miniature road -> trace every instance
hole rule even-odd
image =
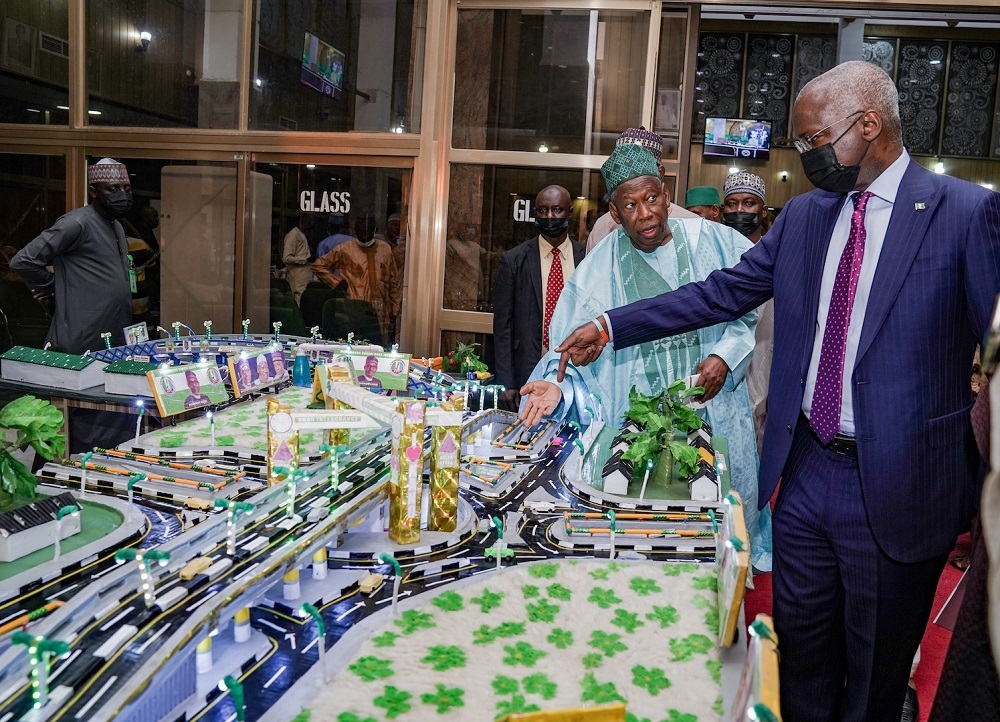
[[[53,686],[64,686],[73,690],[72,697],[48,719],[85,719],[100,695],[109,698],[147,659],[155,657],[166,630],[182,621],[187,615],[252,566],[267,558],[270,553],[289,539],[300,534],[313,524],[304,521],[289,529],[273,526],[287,515],[285,509],[280,507],[264,518],[251,520],[238,534],[236,562],[211,583],[203,574],[190,581],[180,581],[177,571],[157,578],[156,595],[162,598],[174,588],[183,588],[187,591],[180,600],[165,610],[147,609],[141,595],[131,591],[77,634],[71,644],[71,656],[53,667]],[[341,481],[351,481],[354,485],[350,491],[337,499],[337,503],[347,503],[381,480],[388,468],[380,461],[372,461],[372,454],[361,458],[343,470]],[[31,708],[30,689],[26,686],[0,706],[0,720],[12,711],[17,720]],[[296,509],[304,514],[309,503],[329,492],[329,485],[319,483],[297,500]],[[225,556],[226,541],[223,536],[202,553],[216,561]],[[259,536],[267,537],[267,544],[251,553],[240,552],[239,547]],[[130,638],[115,637],[127,627],[134,631]],[[378,469],[375,473],[361,474],[366,465]]]
[[[278,647],[269,657],[240,679],[245,687],[255,692],[246,696],[246,719],[251,722],[267,719],[268,710],[318,659],[315,624],[266,608],[256,607],[251,618],[254,628],[272,638]],[[441,588],[451,581],[496,570],[495,559],[486,557],[485,550],[496,542],[496,532],[491,528],[475,535],[471,540],[417,559],[407,559],[403,565],[404,577],[399,594],[407,596]],[[486,501],[467,488],[461,491],[480,518],[503,517],[505,512],[518,510],[525,498],[537,489],[564,500],[576,511],[601,511],[600,507],[574,496],[562,483],[558,474],[572,451],[575,432],[567,426],[562,432],[565,442],[559,447],[550,447],[543,458],[530,464],[530,472],[503,498]],[[384,609],[391,599],[391,579],[370,597],[355,589],[320,610],[326,625],[325,643],[328,654],[337,654],[335,644],[350,627],[369,615]],[[515,556],[504,561],[505,566],[519,562],[572,555],[593,556],[593,549],[558,550],[548,530],[552,525],[565,523],[561,511],[537,514],[526,511],[519,533],[526,545],[515,549]],[[214,722],[233,722],[235,709],[228,694],[213,692],[208,704],[190,719]],[[468,560],[467,566],[428,577],[411,578],[405,573],[418,562],[448,562],[458,559]],[[388,575],[393,573],[388,565],[329,560],[330,570],[367,568]],[[653,558],[677,558],[677,553],[643,552]]]

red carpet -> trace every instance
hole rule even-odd
[[[921,661],[914,677],[920,705],[920,722],[926,722],[929,716],[944,660],[952,633],[934,624],[933,620],[961,578],[962,573],[950,564],[946,564],[938,585],[930,619],[927,625],[921,646]],[[751,622],[758,613],[771,613],[772,603],[771,573],[754,576],[755,589],[746,591],[745,602],[746,621]],[[970,546],[968,535],[959,538],[955,552],[961,554],[969,554]]]

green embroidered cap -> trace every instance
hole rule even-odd
[[[718,189],[713,186],[697,186],[687,190],[684,204],[686,208],[690,208],[694,206],[708,206],[717,205],[721,206],[721,198]]]
[[[632,143],[616,146],[606,162],[602,166],[601,171],[609,193],[613,192],[619,185],[629,180],[643,176],[659,177],[658,167],[654,157],[645,147]]]

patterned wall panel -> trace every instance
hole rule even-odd
[[[697,62],[697,75],[692,132],[692,140],[700,142],[704,139],[705,117],[738,117],[740,108],[741,82],[743,77],[745,36],[741,34],[726,34],[704,33],[700,35]]]
[[[899,47],[898,76],[896,84],[899,92],[899,106],[903,129],[903,143],[910,153],[925,154],[938,154],[938,143],[944,94],[945,59],[947,55],[947,43],[919,40],[901,40]]]
[[[941,154],[961,156],[987,157],[990,153],[990,137],[998,71],[997,59],[998,45],[953,41],[949,60],[944,123],[944,133],[941,146]],[[998,156],[998,149],[994,149],[993,154]]]
[[[747,41],[747,59],[744,83],[744,100],[742,117],[767,119],[772,121],[772,136],[776,138],[788,138],[788,118],[789,114],[792,61],[794,45],[794,36],[771,35],[749,35]]]
[[[837,46],[837,37],[832,35],[825,36],[797,36],[797,55],[794,85],[793,100],[805,84],[822,73],[832,68],[836,64]]]
[[[896,48],[897,39],[875,38],[865,38],[863,42],[863,53],[862,57],[866,61],[879,66],[891,76],[895,78]]]

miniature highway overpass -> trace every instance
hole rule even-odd
[[[213,629],[227,623],[240,609],[255,606],[286,572],[310,564],[312,555],[378,506],[385,499],[388,467],[362,480],[342,504],[335,503],[331,514],[299,535],[274,547],[263,560],[221,578],[225,587],[205,595],[207,587],[200,590],[203,600],[148,652],[143,644],[140,663],[109,677],[107,700],[85,714],[87,720],[158,720],[194,693],[194,646]],[[59,610],[32,626],[31,633],[73,643],[83,629],[134,595],[141,582],[138,566],[131,562],[109,572],[79,591]],[[218,513],[158,548],[171,554],[169,564],[156,570],[156,579],[176,573],[193,558],[226,543],[228,514]],[[0,703],[5,709],[16,697],[26,697],[30,708],[30,659],[24,646],[12,646],[8,638],[0,640]],[[254,504],[254,513],[239,518],[240,529],[277,514],[288,504],[285,484],[265,489],[247,500]],[[298,484],[297,503],[317,498],[329,484],[330,463],[317,463]],[[371,463],[386,449],[387,430],[368,437],[352,447],[350,455],[356,465]],[[73,688],[61,696],[56,693],[60,680],[53,681],[52,700],[36,719],[75,718],[68,710],[56,706],[69,701],[72,708],[80,690]],[[86,686],[110,674],[106,657],[89,674]],[[136,639],[132,637],[120,641],[119,650],[128,649]],[[154,694],[144,694],[155,675],[158,681]],[[93,653],[86,649],[80,656]]]

